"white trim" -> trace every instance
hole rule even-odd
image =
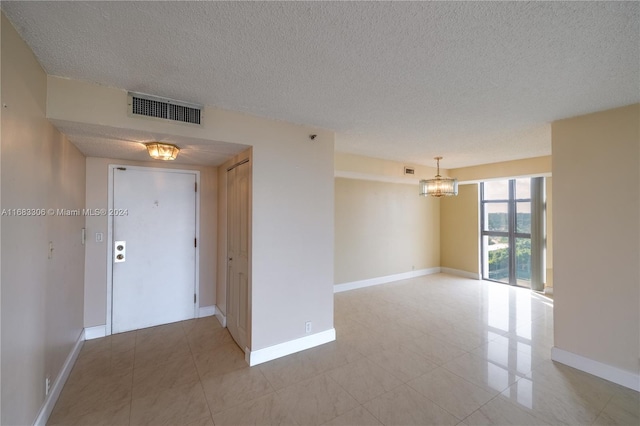
[[[196,240],[195,255],[195,273],[194,280],[195,278],[194,292],[196,295],[196,299],[199,304],[200,298],[200,249],[202,242],[200,232],[200,198],[201,190],[200,171],[195,171],[196,190],[195,191],[195,236]],[[199,306],[195,306],[194,313],[195,318],[199,317]]]
[[[251,352],[248,348],[245,348],[245,359],[251,367],[274,359],[275,359],[301,351],[330,342],[335,340],[336,336],[335,328],[332,328],[325,331],[300,338]]]
[[[100,325],[98,326],[88,327],[84,329],[84,336],[85,340],[90,340],[98,338],[105,337],[106,335],[106,325]]]
[[[548,294],[553,295],[553,287],[545,287],[544,290],[544,294]]]
[[[214,305],[210,305],[212,306],[199,307],[198,316],[198,318],[213,316],[216,314],[216,306]]]
[[[521,178],[534,177],[552,177],[552,172],[544,172],[540,173],[533,173],[520,175],[504,176],[491,177],[475,179],[463,181],[459,181],[457,185],[477,184],[488,181],[505,180]]]
[[[51,387],[49,394],[47,395],[43,404],[34,423],[34,426],[46,425],[62,390],[76,361],[85,340],[85,332],[83,328],[73,348],[67,357],[60,372]]]
[[[424,269],[391,275],[356,281],[338,284],[334,284],[334,293],[342,292],[361,288],[378,285],[401,280],[427,275],[435,274],[441,271],[440,267]]]
[[[113,216],[107,220],[107,237],[105,241],[107,245],[107,257],[105,260],[107,265],[107,269],[106,310],[105,333],[107,335],[112,335],[112,296],[113,274]],[[108,167],[108,208],[112,210],[114,203],[114,171],[116,167],[120,167],[119,165],[109,164]]]
[[[108,208],[113,210],[114,198],[114,169],[121,167],[137,170],[152,171],[157,171],[169,173],[182,173],[195,175],[196,184],[198,189],[195,193],[195,238],[199,241],[195,248],[195,260],[194,291],[198,301],[200,297],[199,291],[200,253],[201,242],[200,233],[200,195],[201,191],[200,170],[177,169],[145,166],[135,166],[123,164],[108,164]],[[113,277],[113,221],[115,216],[111,216],[108,221],[107,234],[107,297],[105,335],[112,335],[112,315],[113,309],[112,305]],[[199,308],[194,302],[194,314],[193,318],[199,318]]]
[[[216,306],[215,315],[218,320],[222,326],[222,327],[226,327],[226,317],[224,313]]]
[[[360,180],[373,181],[389,183],[393,183],[415,185],[419,184],[420,179],[415,176],[387,176],[364,173],[358,172],[349,171],[345,171],[335,170],[334,173],[334,177],[339,178],[355,179]]]
[[[551,359],[558,362],[580,370],[612,382],[636,391],[640,391],[640,374],[628,371],[572,353],[554,346],[551,350]]]
[[[479,273],[474,273],[462,270],[452,268],[442,267],[440,268],[443,274],[444,273],[448,274],[462,277],[476,280],[480,280],[481,278]]]

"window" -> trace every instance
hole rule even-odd
[[[491,181],[481,183],[481,201],[482,215],[481,226],[483,279],[491,280],[524,287],[532,288],[532,225],[542,218],[544,204],[532,198],[532,194],[537,197],[543,184],[543,178],[519,178],[508,180]],[[534,264],[542,261],[543,240],[538,254],[537,245],[534,251]],[[533,205],[542,207],[540,214],[534,214]],[[534,226],[534,235],[537,239],[536,227]]]

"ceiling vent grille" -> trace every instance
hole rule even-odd
[[[191,104],[184,102],[167,99],[144,94],[130,92],[128,95],[128,113],[134,116],[140,116],[156,118],[175,121],[183,123],[187,123],[201,125],[202,112],[202,106]]]

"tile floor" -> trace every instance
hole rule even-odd
[[[337,341],[251,368],[245,364],[243,354],[213,316],[87,341],[49,420],[49,425],[240,425],[263,424],[318,425],[539,425],[640,424],[638,393],[549,360],[553,337],[553,301],[522,289],[437,274],[334,295]]]

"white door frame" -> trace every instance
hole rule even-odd
[[[108,211],[113,210],[114,200],[114,172],[117,168],[121,167],[134,170],[148,170],[174,173],[193,174],[197,185],[195,213],[195,232],[198,243],[195,249],[195,293],[197,296],[197,303],[194,304],[194,318],[197,318],[200,304],[199,283],[199,250],[201,245],[200,240],[200,194],[201,190],[200,181],[200,171],[196,170],[176,169],[142,166],[134,166],[123,164],[109,164],[108,169]],[[108,224],[106,242],[108,243],[107,250],[107,298],[105,335],[112,335],[113,285],[113,217],[111,214],[107,219]]]

